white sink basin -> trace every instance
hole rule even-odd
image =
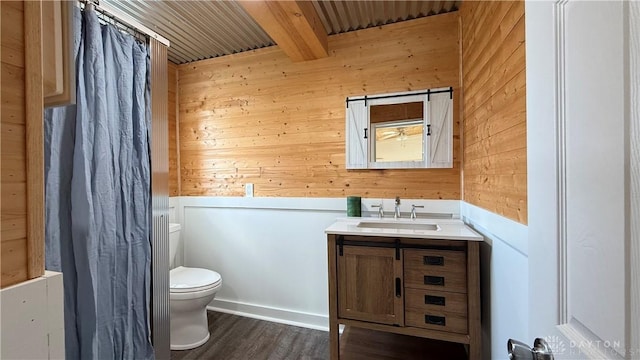
[[[356,226],[360,228],[385,229],[398,229],[409,230],[438,231],[440,227],[436,224],[414,223],[398,222],[361,222]]]

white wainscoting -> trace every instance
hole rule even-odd
[[[210,309],[318,329],[328,329],[328,287],[326,236],[323,230],[334,222],[336,218],[346,216],[346,198],[270,198],[226,197],[182,197],[170,199],[170,205],[178,209],[172,220],[182,224],[182,238],[185,266],[207,268],[219,272],[223,279],[223,287],[210,305]],[[447,200],[401,200],[401,212],[407,217],[412,204],[425,206],[418,214],[424,216],[460,217],[460,202]],[[363,216],[375,215],[377,210],[370,207],[383,201],[386,214],[392,214],[394,207],[394,199],[362,199]]]
[[[508,339],[528,339],[529,295],[528,233],[527,226],[518,223],[468,203],[461,202],[461,214],[463,221],[483,235],[486,239],[481,248],[481,279],[482,311],[483,359],[503,359],[507,358],[506,345]]]
[[[182,197],[170,199],[170,207],[176,207],[174,221],[181,223],[185,265],[213,269],[223,276],[223,287],[209,307],[213,310],[312,328],[326,330],[328,324],[327,261],[325,228],[337,218],[345,216],[346,199],[306,198],[261,198]],[[483,345],[486,359],[503,359],[506,355],[507,338],[528,339],[528,233],[525,226],[467,203],[456,201],[414,200],[402,200],[401,210],[406,216],[412,204],[425,205],[425,209],[420,209],[423,214],[461,218],[487,238],[482,247]],[[379,203],[379,199],[362,199],[363,215],[375,215],[375,210],[369,206]],[[387,213],[393,211],[393,199],[382,199]]]
[[[169,222],[172,223],[181,223],[179,208],[180,198],[178,197],[170,197],[169,200]]]
[[[0,291],[1,314],[0,319],[1,336],[0,347],[0,359],[65,359],[63,287],[63,279],[61,273],[46,271],[44,276],[5,288]]]

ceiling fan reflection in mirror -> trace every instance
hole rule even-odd
[[[422,137],[423,131],[423,127],[422,120],[417,120],[413,121],[408,121],[400,123],[394,122],[387,124],[376,124],[375,129],[376,137],[376,141],[383,141],[391,139],[395,139],[399,141],[406,140],[410,137],[418,136]]]

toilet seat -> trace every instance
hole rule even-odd
[[[180,266],[170,271],[170,293],[187,293],[200,292],[220,287],[222,281],[220,276],[217,272],[206,269],[196,268],[192,268]]]

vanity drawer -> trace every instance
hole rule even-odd
[[[466,264],[466,255],[464,251],[441,250],[420,250],[412,249],[404,251],[404,269],[405,287],[418,289],[464,293],[467,293]]]
[[[467,295],[462,293],[444,292],[428,290],[405,288],[405,309],[408,311],[413,311],[418,312],[422,311],[431,312],[443,312],[465,316],[467,316]]]
[[[426,311],[419,311],[407,310],[405,313],[405,326],[445,331],[463,334],[468,334],[468,320],[466,315],[455,314],[446,312]]]

